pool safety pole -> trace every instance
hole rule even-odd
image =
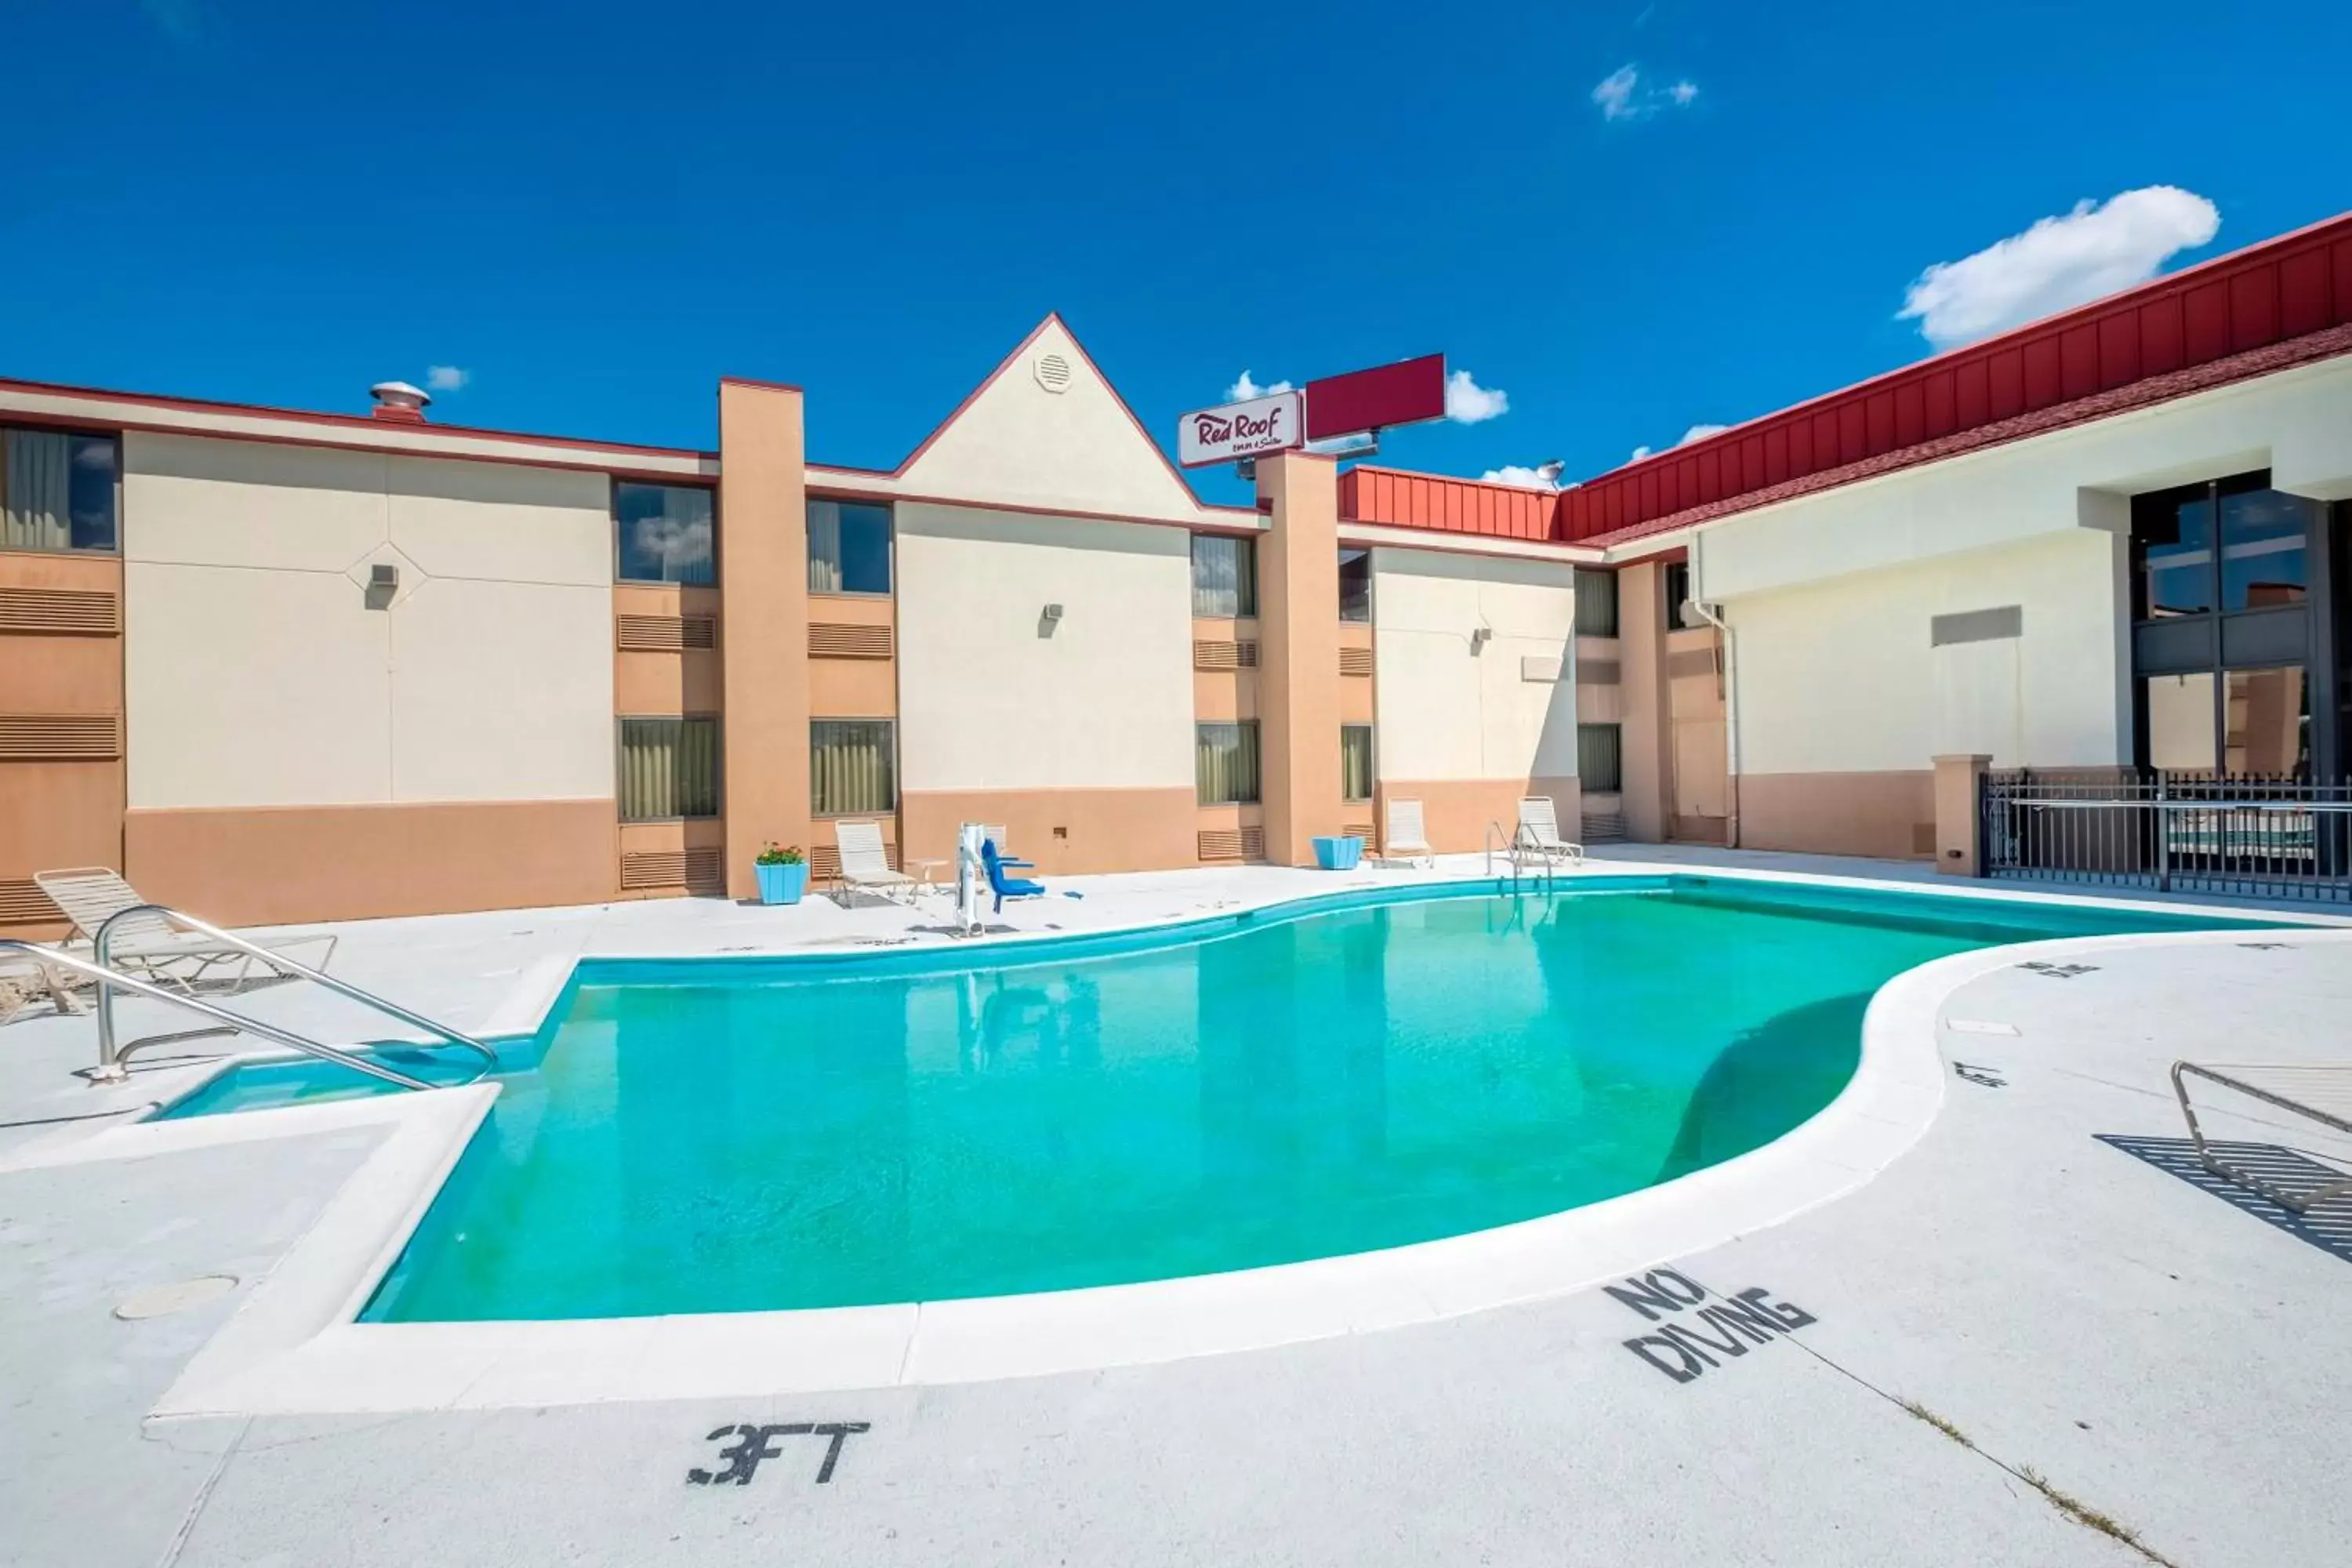
[[[957,853],[956,911],[959,933],[967,936],[977,934],[982,924],[979,909],[980,878],[982,869],[981,850],[982,828],[980,824],[965,823],[960,826]]]

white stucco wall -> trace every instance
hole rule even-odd
[[[1189,535],[1179,528],[903,503],[897,510],[901,776],[906,790],[1192,788],[1194,769]],[[1060,604],[1065,613],[1049,637],[1039,633],[1045,605]]]
[[[1381,547],[1373,551],[1377,765],[1383,781],[1512,780],[1572,776],[1576,772],[1573,568],[1569,565]],[[1523,667],[1525,658],[1558,661],[1558,680],[1529,680]],[[1483,625],[1494,633],[1481,652],[1471,653],[1471,632]]]
[[[1049,321],[908,465],[898,484],[906,493],[1059,511],[1191,521],[1202,514],[1197,501],[1061,324]],[[1068,369],[1068,381],[1059,392],[1048,390],[1035,373],[1039,359],[1056,355]]]
[[[1753,773],[1927,770],[1937,753],[1989,751],[2000,766],[2104,764],[2127,759],[2132,742],[2119,668],[2123,539],[2103,531],[2077,529],[2033,540],[1726,600],[1726,617],[1734,631],[1742,773]],[[2019,605],[2022,637],[1931,647],[1932,616]],[[1705,546],[1711,573],[1716,544]]]
[[[123,521],[130,805],[142,808],[611,797],[613,786],[610,481],[597,473],[131,432],[124,437]],[[401,590],[389,608],[369,609],[363,584],[376,561],[398,566]]]
[[[2352,357],[2329,361],[1738,514],[1706,530],[1704,575],[1710,598],[1729,598],[2087,527],[2127,531],[2129,495],[2268,467],[2277,488],[2328,500],[2352,496]]]

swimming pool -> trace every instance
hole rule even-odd
[[[1419,888],[1227,917],[1201,929],[1060,942],[975,968],[971,952],[584,963],[363,1316],[383,1321],[585,1318],[857,1305],[1068,1289],[1333,1257],[1481,1230],[1621,1195],[1748,1152],[1794,1128],[1835,1098],[1855,1068],[1862,1014],[1876,987],[1900,971],[1964,949],[2049,937],[2214,926],[2230,921],[2014,900],[1855,891],[1682,876],[1583,880],[1545,895]],[[231,1072],[181,1113],[243,1108],[351,1086],[329,1069],[306,1064]]]

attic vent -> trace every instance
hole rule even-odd
[[[1041,386],[1049,393],[1059,395],[1066,391],[1073,377],[1072,368],[1067,359],[1060,354],[1049,353],[1040,356],[1035,363],[1034,373]]]

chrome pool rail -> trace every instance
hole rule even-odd
[[[128,1079],[127,1053],[112,1049],[110,996],[117,988],[217,1020],[235,1031],[249,1033],[409,1090],[431,1089],[436,1086],[400,1071],[268,1024],[233,1012],[211,1003],[106,967],[57,949],[17,939],[0,939],[0,951],[17,951],[95,980],[100,987],[99,1016],[101,1034],[101,1065],[90,1077],[93,1083],[119,1083]]]
[[[115,912],[101,924],[93,940],[93,959],[99,973],[98,1019],[100,1056],[95,1081],[121,1082],[129,1070],[123,1064],[136,1046],[119,1046],[112,1014],[112,989],[129,980],[111,965],[111,947],[118,923],[133,917],[156,916],[331,990],[478,1055],[485,1065],[467,1082],[478,1082],[499,1066],[495,1050],[480,1041],[304,963],[172,907],[151,903],[128,907]],[[388,1068],[362,1064],[362,1058],[282,1030],[275,1032],[243,1015],[205,1005],[209,1015],[356,1069],[411,1088],[435,1087]],[[140,994],[173,996],[179,994],[160,987],[135,990]]]

